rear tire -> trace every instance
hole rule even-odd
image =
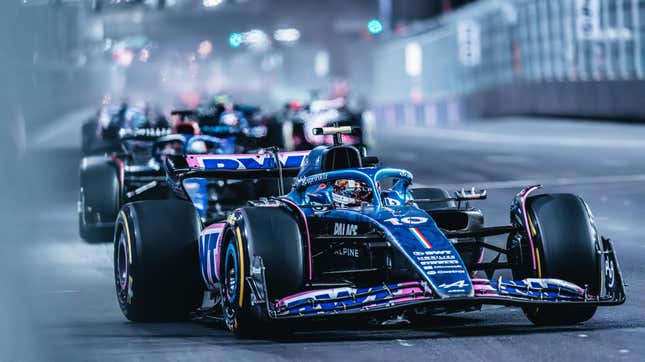
[[[114,268],[117,299],[122,312],[129,320],[137,322],[155,322],[185,320],[200,306],[204,290],[200,273],[198,249],[198,240],[201,224],[199,217],[191,203],[175,200],[152,200],[126,204],[121,211],[117,221],[114,244]]]
[[[249,207],[241,209],[236,224],[229,228],[222,247],[221,276],[222,306],[227,327],[239,337],[275,335],[279,331],[284,330],[285,325],[269,320],[265,304],[251,305],[250,287],[245,278],[250,277],[250,266],[255,257],[261,257],[264,266],[267,290],[266,302],[271,303],[280,298],[302,291],[304,283],[304,258],[302,236],[298,223],[285,209],[270,207]]]
[[[522,279],[529,277],[555,278],[574,283],[583,288],[587,286],[589,294],[596,295],[600,292],[600,259],[597,253],[599,249],[596,227],[585,203],[580,197],[570,194],[545,194],[527,198],[527,212],[535,230],[534,245],[538,252],[536,264],[539,260],[541,275],[532,269],[532,260],[526,256],[531,255],[525,236],[521,239],[525,250],[522,264],[526,266],[523,270],[512,271],[515,279]],[[523,308],[526,315],[535,325],[568,325],[583,322],[591,318],[596,310],[596,306],[545,305]]]
[[[85,240],[91,242],[107,242],[113,239],[114,225],[121,202],[121,185],[118,167],[112,159],[104,156],[90,156],[83,159],[81,163],[80,172],[79,221],[79,234]]]

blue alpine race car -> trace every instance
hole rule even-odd
[[[619,305],[625,301],[624,285],[611,241],[599,235],[591,211],[580,197],[570,194],[537,194],[538,185],[521,190],[512,202],[508,225],[484,227],[482,212],[470,203],[486,198],[486,191],[460,191],[452,195],[439,188],[414,189],[411,171],[380,166],[376,158],[363,155],[356,147],[341,144],[341,134],[352,132],[350,127],[317,128],[316,133],[332,135],[336,141],[333,146],[320,146],[310,151],[280,153],[275,150],[249,155],[190,155],[166,159],[166,173],[176,199],[127,203],[120,211],[115,231],[114,264],[117,299],[124,315],[131,321],[159,321],[184,319],[205,314],[223,319],[227,327],[238,335],[270,334],[293,320],[343,317],[353,315],[418,318],[439,313],[479,310],[484,305],[519,306],[534,324],[575,324],[592,318],[598,306]],[[204,177],[210,180],[277,177],[282,190],[284,178],[296,176],[288,194],[252,201],[236,210],[223,222],[203,224],[185,189],[184,180]],[[486,238],[497,235],[508,235],[506,245],[496,245]],[[501,277],[502,270],[510,270],[512,277]]]

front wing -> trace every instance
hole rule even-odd
[[[591,305],[602,306],[620,305],[626,300],[623,280],[611,241],[603,238],[604,250],[598,252],[603,255],[601,269],[603,284],[599,295],[592,295],[587,289],[563,280],[550,278],[531,278],[517,281],[500,278],[491,280],[471,278],[475,292],[473,297],[439,297],[425,281],[413,281],[400,283],[384,284],[363,288],[348,287],[312,290],[302,292],[268,303],[264,297],[267,286],[264,280],[264,270],[260,256],[255,259],[252,275],[248,280],[252,291],[252,304],[265,303],[270,318],[281,319],[328,317],[372,313],[396,310],[408,310],[424,306],[433,313],[476,309],[483,305],[518,306],[556,304],[575,306]]]

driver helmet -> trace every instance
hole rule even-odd
[[[192,154],[206,154],[208,151],[207,143],[202,140],[195,140],[197,141],[190,142],[188,146],[187,153]]]
[[[335,207],[343,208],[359,206],[364,202],[370,203],[372,201],[373,191],[367,183],[360,181],[348,179],[340,179],[335,181],[333,185],[332,198]]]
[[[227,126],[234,127],[238,125],[239,121],[237,115],[233,112],[226,111],[221,114],[220,119],[220,123]]]

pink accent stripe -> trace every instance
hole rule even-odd
[[[206,227],[204,230],[219,229],[223,229],[226,224],[224,223],[215,223]]]
[[[398,284],[403,287],[406,286],[418,286],[420,283],[417,281],[411,281],[407,282],[403,282]]]
[[[473,286],[476,293],[480,293],[490,291],[496,292],[496,289],[489,285],[486,285],[478,284]]]
[[[197,169],[202,168],[201,164],[200,163],[200,159],[191,155],[186,156],[187,165],[192,169]]]
[[[308,223],[306,216],[302,210],[297,204],[290,200],[285,198],[280,198],[280,201],[282,201],[293,206],[293,207],[297,209],[301,216],[302,217],[305,228],[306,237],[307,241],[308,267],[308,279],[310,282],[313,278],[312,263],[313,265],[312,256],[312,251],[311,246],[310,233]]]
[[[483,283],[488,284],[491,282],[487,279],[478,278],[474,278],[470,280],[474,283]]]
[[[422,289],[417,287],[416,288],[412,287],[414,288],[404,288],[394,292],[393,294],[396,295],[416,294],[423,294],[423,290]]]
[[[532,186],[528,188],[521,191],[520,194],[521,199],[520,199],[525,226],[529,240],[531,251],[532,257],[532,261],[533,269],[536,270],[537,268],[535,251],[533,239],[531,233],[530,227],[528,221],[528,216],[526,210],[526,199],[530,193],[541,187],[539,186]]]
[[[186,160],[188,165],[191,169],[204,169],[203,160],[207,159],[212,160],[228,160],[235,159],[243,157],[244,158],[254,157],[259,159],[263,159],[268,157],[272,157],[270,153],[260,154],[255,154],[249,153],[251,154],[190,154],[186,156]],[[281,159],[287,156],[293,156],[300,155],[305,156],[309,154],[309,151],[292,151],[288,152],[279,152],[277,156]]]
[[[327,293],[336,294],[342,290],[351,290],[356,291],[356,288],[343,287],[341,288],[334,288],[313,290],[309,290],[296,293],[292,295],[287,296],[279,300],[275,305],[279,307],[303,298],[299,297],[307,296],[311,298],[321,294],[329,294]],[[410,281],[410,282],[397,283],[397,289],[392,293],[395,295],[399,295],[407,293],[417,293],[422,294],[425,292],[418,281]],[[417,299],[420,299],[420,295]]]

